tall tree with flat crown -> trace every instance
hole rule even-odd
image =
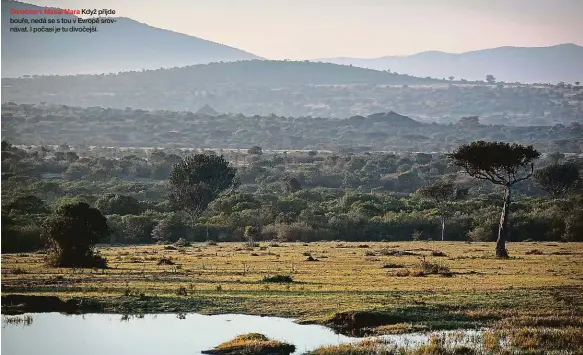
[[[500,219],[498,236],[496,246],[496,257],[508,257],[506,242],[508,234],[508,220],[511,201],[511,191],[514,184],[530,178],[534,172],[534,161],[540,157],[540,153],[531,146],[524,146],[514,143],[477,141],[458,147],[449,157],[454,164],[464,169],[466,173],[475,178],[485,180],[504,187],[504,202]]]

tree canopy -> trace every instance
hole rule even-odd
[[[504,185],[513,184],[527,179],[531,177],[534,171],[534,167],[533,162],[540,157],[540,153],[531,146],[525,146],[515,143],[497,142],[477,141],[459,147],[455,152],[449,155],[455,165],[462,167],[469,175],[475,178],[491,181],[493,184]]]
[[[578,166],[568,163],[563,164],[554,164],[536,171],[534,175],[535,181],[548,193],[554,198],[562,198],[570,191],[581,184]]]
[[[51,250],[49,262],[54,266],[67,267],[106,267],[105,259],[103,259],[94,253],[94,247],[97,242],[108,236],[110,232],[106,219],[98,209],[90,207],[87,203],[80,202],[78,203],[65,205],[61,207],[50,217],[46,219],[43,225],[43,231],[50,243]]]
[[[230,188],[235,188],[235,181],[236,169],[230,165],[222,156],[203,154],[198,154],[185,157],[180,163],[175,164],[172,171],[169,179],[170,187],[170,200],[175,208],[185,210],[192,216],[198,215],[204,211],[210,202],[216,199],[221,193]]]

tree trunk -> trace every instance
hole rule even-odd
[[[504,203],[500,220],[498,237],[496,245],[496,257],[503,258],[508,257],[508,253],[506,247],[506,241],[508,234],[508,223],[509,209],[511,201],[511,185],[505,185]]]
[[[441,219],[442,228],[441,233],[441,241],[444,241],[445,237],[445,217],[442,216]]]

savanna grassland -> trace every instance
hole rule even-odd
[[[402,242],[350,243],[345,242],[297,243],[263,243],[253,247],[240,243],[200,243],[182,247],[165,245],[112,247],[100,247],[99,252],[109,260],[109,268],[104,270],[81,270],[47,267],[44,261],[45,254],[2,254],[3,295],[21,293],[93,300],[101,305],[100,311],[132,313],[171,312],[238,313],[296,317],[303,321],[337,325],[339,330],[361,334],[404,332],[418,330],[489,326],[493,324],[510,324],[518,326],[583,326],[583,246],[579,243],[526,242],[509,244],[511,259],[495,259],[493,243],[430,242]],[[375,311],[374,321],[350,312]],[[283,280],[269,280],[279,274]]]

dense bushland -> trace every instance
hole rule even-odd
[[[441,239],[441,205],[417,191],[438,181],[449,181],[459,190],[468,190],[464,198],[448,200],[446,240],[494,241],[498,230],[500,212],[503,202],[501,188],[486,182],[476,181],[458,173],[443,154],[340,153],[312,152],[267,153],[257,149],[237,155],[224,155],[237,168],[236,179],[240,184],[236,190],[220,193],[201,214],[189,215],[170,202],[170,189],[167,181],[173,164],[181,161],[188,151],[98,149],[75,152],[65,145],[56,148],[38,147],[23,149],[2,142],[2,252],[18,252],[37,249],[47,244],[40,227],[45,219],[64,206],[84,202],[98,209],[106,218],[110,234],[102,234],[97,242],[130,243],[175,242],[182,238],[189,241],[248,241],[245,231],[252,226],[254,241],[269,240],[296,241],[336,240],[361,241]],[[553,198],[532,178],[515,185],[508,241],[538,240],[583,241],[583,197],[578,183],[562,198]],[[581,169],[582,159],[574,155],[550,154],[536,161],[537,169],[567,162]]]

